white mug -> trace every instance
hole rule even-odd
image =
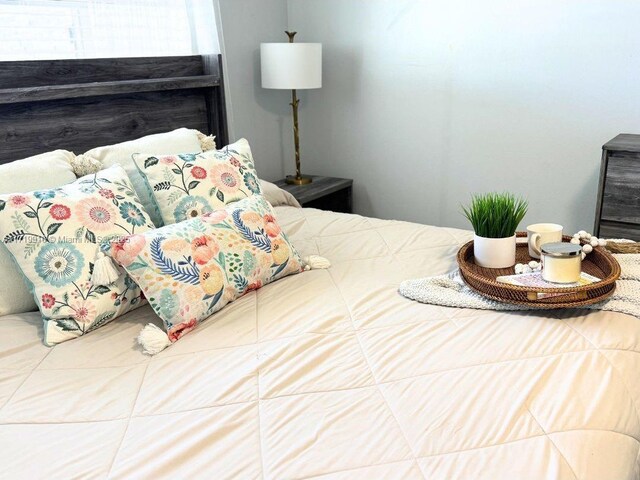
[[[540,223],[527,226],[527,236],[529,255],[534,258],[539,259],[541,254],[540,247],[547,243],[558,242],[562,242],[563,228],[561,225],[550,223]]]

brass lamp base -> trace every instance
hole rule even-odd
[[[284,181],[288,184],[297,185],[304,185],[312,183],[312,178],[308,176],[303,175],[297,176],[291,175],[287,175]]]

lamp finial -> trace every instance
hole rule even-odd
[[[298,33],[296,32],[285,31],[285,32],[289,38],[289,43],[294,43],[294,36]]]

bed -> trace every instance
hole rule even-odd
[[[149,358],[135,343],[136,334],[147,322],[161,323],[147,305],[83,337],[49,348],[42,344],[42,322],[38,312],[0,317],[0,469],[4,478],[342,478],[631,479],[639,477],[640,319],[623,314],[572,310],[509,313],[435,307],[406,300],[396,292],[403,279],[447,273],[455,267],[455,253],[471,232],[295,207],[281,196],[272,200],[280,223],[302,255],[318,254],[331,260],[331,268],[294,275],[243,296],[160,354]],[[211,131],[225,130],[220,103],[207,101],[198,120]],[[9,104],[18,116],[78,99],[51,99]],[[49,147],[53,125],[35,139],[34,149]],[[219,87],[209,85],[188,93],[212,98]],[[110,98],[88,96],[81,101],[111,104]],[[142,132],[136,131],[109,141],[126,140]],[[180,93],[168,89],[167,99]],[[0,122],[5,140],[7,123]]]

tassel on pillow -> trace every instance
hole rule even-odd
[[[70,161],[74,174],[78,177],[96,173],[102,169],[103,167],[102,163],[98,160],[89,156],[82,155],[78,155],[71,159]]]
[[[165,331],[155,325],[156,324],[149,323],[141,330],[137,338],[138,343],[141,345],[145,354],[152,355],[159,353],[171,344],[171,343]]]
[[[198,131],[197,134],[198,139],[200,142],[202,151],[216,150],[215,136],[211,135],[207,135],[203,133]]]
[[[303,259],[305,266],[305,271],[312,270],[323,269],[327,269],[331,267],[331,264],[329,260],[321,256],[317,255],[309,255]]]
[[[110,257],[106,256],[102,252],[98,252],[94,265],[91,280],[94,285],[101,286],[106,286],[116,281],[120,276],[120,272]]]

